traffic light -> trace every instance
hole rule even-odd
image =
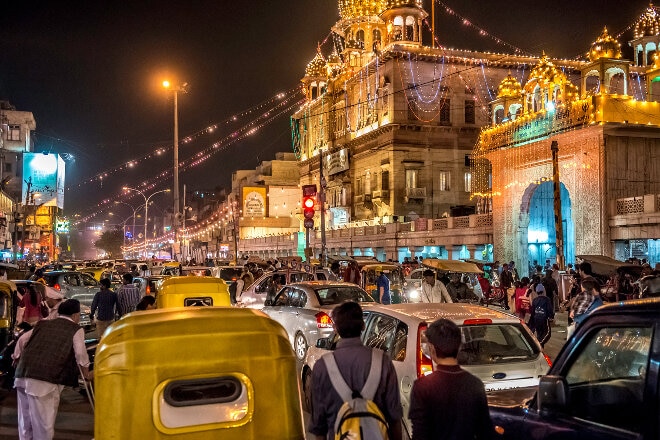
[[[302,203],[303,207],[303,214],[305,219],[311,219],[314,217],[315,213],[315,202],[316,204],[314,197],[310,196],[305,196]]]

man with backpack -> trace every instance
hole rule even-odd
[[[364,329],[363,310],[357,302],[345,302],[335,307],[332,313],[333,326],[340,338],[334,351],[323,356],[314,366],[312,377],[312,416],[308,430],[319,440],[346,438],[365,439],[383,439],[400,440],[402,434],[401,427],[402,411],[396,373],[392,361],[381,350],[364,347],[359,336]]]

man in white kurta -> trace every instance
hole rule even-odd
[[[80,303],[76,300],[67,300],[60,305],[58,318],[41,321],[33,329],[22,336],[13,355],[14,360],[18,362],[14,387],[17,389],[19,439],[24,440],[51,440],[54,435],[54,426],[61,393],[65,385],[75,385],[77,381],[77,363],[85,379],[92,379],[88,369],[89,361],[84,342],[84,330],[78,326],[80,318]]]
[[[446,288],[442,282],[436,279],[435,274],[432,270],[428,269],[423,272],[423,279],[421,289],[421,302],[426,303],[439,303],[444,302],[449,303],[453,302]]]

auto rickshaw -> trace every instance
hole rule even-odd
[[[87,273],[94,277],[97,281],[101,280],[102,276],[107,269],[103,267],[85,267],[80,270],[80,272],[85,273]]]
[[[95,362],[95,439],[224,439],[303,440],[305,436],[296,367],[296,359],[284,328],[261,312],[251,309],[209,307],[205,308],[181,308],[130,313],[109,327],[97,348]]]
[[[390,282],[390,292],[392,303],[395,304],[407,302],[403,293],[403,283],[404,279],[401,264],[389,262],[387,263],[372,263],[361,266],[361,287],[371,295],[375,301],[379,302],[379,294],[376,285],[376,280],[381,270],[385,273]]]
[[[466,283],[471,291],[471,298],[467,299],[463,298],[464,301],[476,301],[483,302],[487,305],[493,302],[499,303],[506,300],[506,293],[503,293],[501,297],[496,300],[493,298],[489,298],[487,293],[483,292],[477,275],[483,275],[483,270],[478,267],[476,263],[457,260],[447,260],[441,259],[427,258],[422,260],[422,267],[429,268],[436,272],[436,278],[440,279],[440,276],[446,277],[452,274],[459,274],[461,282]]]
[[[182,266],[179,262],[173,261],[175,262],[169,262],[163,263],[161,273],[161,275],[175,276],[179,276],[182,275]]]
[[[157,298],[157,308],[187,307],[192,306],[230,306],[231,304],[228,285],[221,278],[191,276],[179,276],[163,279]]]
[[[15,284],[11,281],[2,280],[0,283],[0,350],[5,347],[10,340],[12,336],[16,320],[16,314],[18,305],[17,288]]]

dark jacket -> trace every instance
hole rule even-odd
[[[73,338],[76,332],[80,330],[80,326],[74,322],[63,318],[59,318],[52,320],[44,320],[37,323],[30,338],[21,354],[16,371],[16,378],[28,378],[42,380],[50,383],[71,386],[76,386],[78,374],[73,346]]]

